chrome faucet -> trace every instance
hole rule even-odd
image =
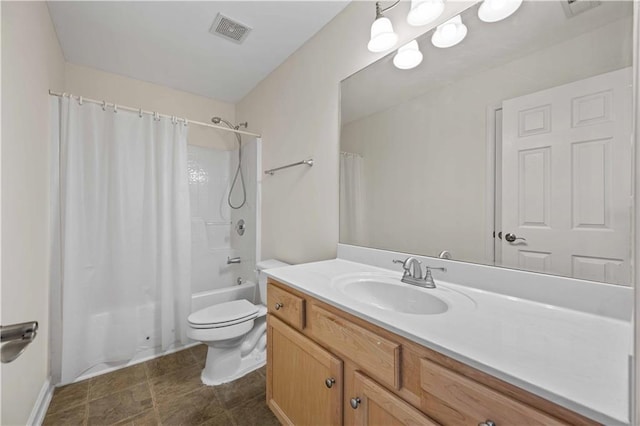
[[[401,282],[426,288],[435,288],[436,286],[432,276],[431,270],[435,269],[446,272],[446,268],[434,267],[426,266],[425,276],[423,278],[421,266],[421,262],[416,258],[411,256],[404,260],[393,260],[393,263],[402,263],[404,273]]]

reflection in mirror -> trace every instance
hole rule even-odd
[[[631,284],[632,158],[632,2],[582,2],[590,8],[572,8],[567,1],[525,2],[513,16],[494,24],[479,21],[477,4],[461,15],[469,33],[461,43],[446,50],[432,46],[432,31],[417,39],[425,60],[413,70],[400,70],[392,65],[393,53],[342,82],[342,118],[340,168],[340,243],[434,256],[446,250],[456,260],[495,265],[623,285]]]

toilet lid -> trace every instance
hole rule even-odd
[[[243,299],[223,303],[211,306],[195,312],[188,316],[188,321],[191,325],[198,326],[216,326],[230,325],[254,319],[258,313],[258,307],[247,300]]]

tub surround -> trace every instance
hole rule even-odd
[[[402,270],[391,263],[391,259],[405,259],[406,254],[342,245],[338,248],[339,259],[271,269],[266,272],[269,277],[317,299],[389,331],[592,419],[607,424],[629,424],[629,368],[632,350],[631,289],[627,288],[476,265],[419,257],[427,266],[447,265],[447,273],[434,272],[436,285],[462,293],[473,300],[473,306],[453,306],[444,314],[419,316],[388,311],[360,302],[336,289],[335,279],[349,274],[368,273],[400,278]]]

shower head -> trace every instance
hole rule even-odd
[[[217,125],[221,123],[221,122],[225,124],[230,128],[237,130],[241,127],[247,128],[248,126],[248,122],[238,123],[238,124],[234,126],[233,124],[226,120],[216,116],[211,119],[212,122]]]
[[[225,124],[230,128],[236,130],[240,129],[239,128],[239,126],[234,126],[233,124],[226,120],[220,117],[213,117],[211,120],[214,124],[219,125],[220,123],[224,123]]]

